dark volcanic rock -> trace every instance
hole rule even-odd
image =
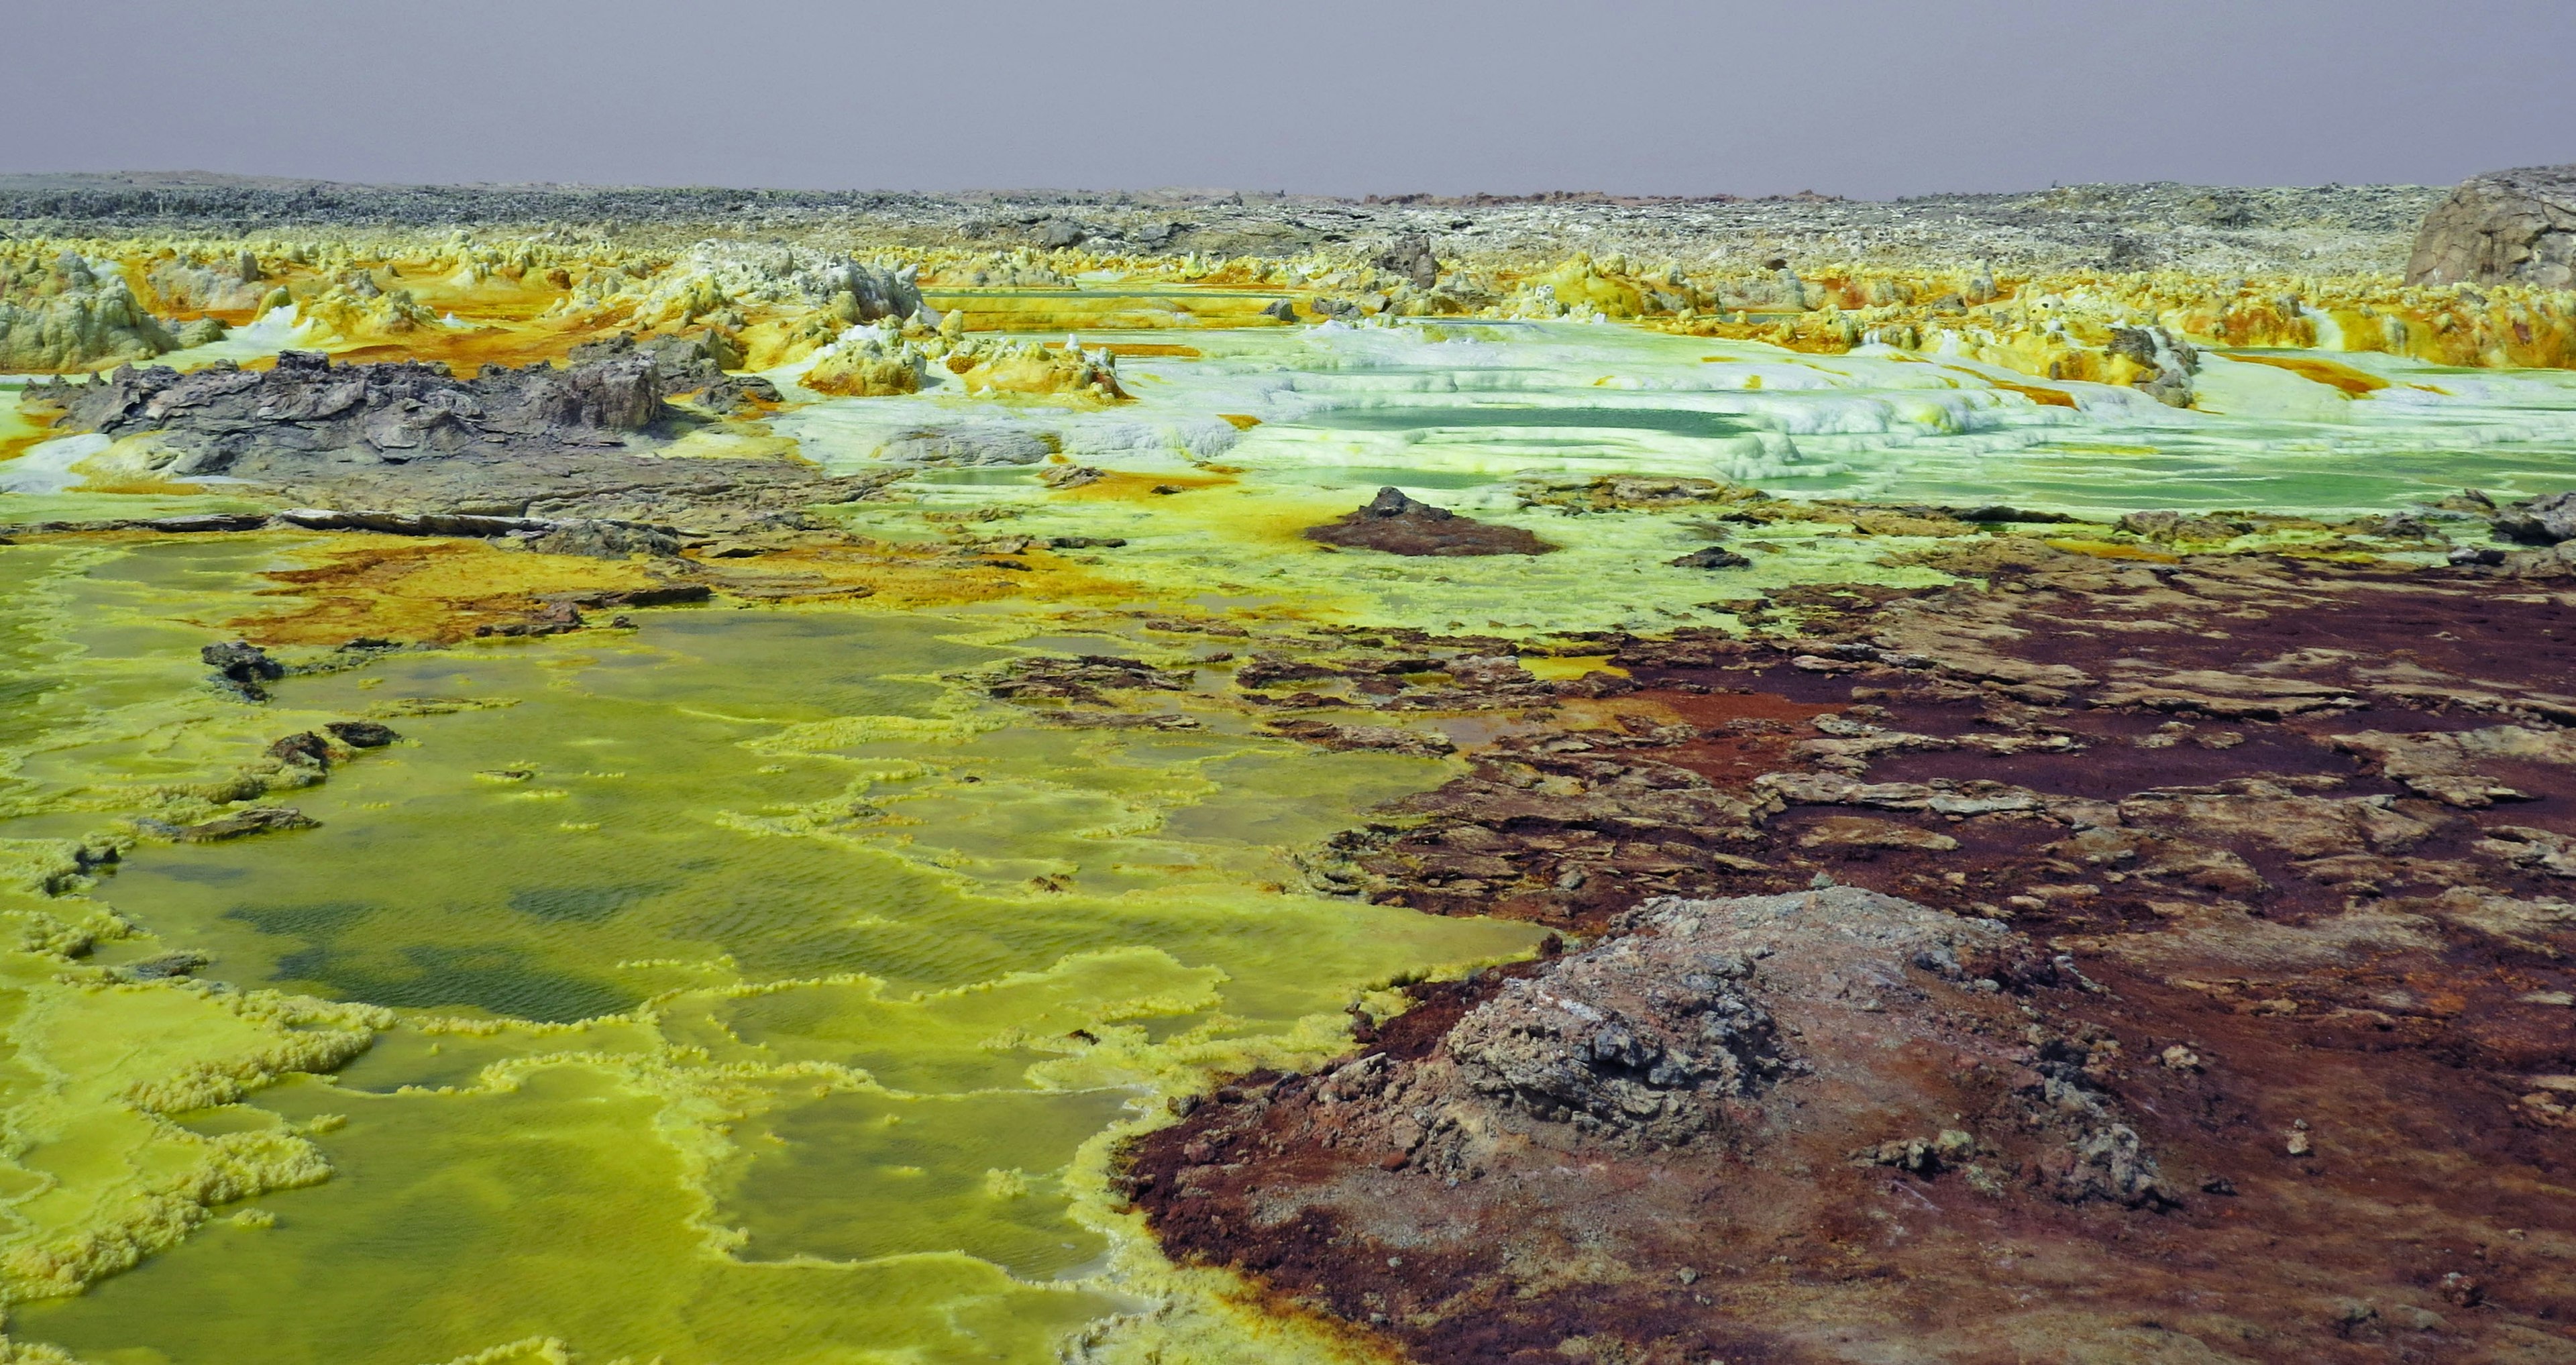
[[[264,701],[268,695],[263,684],[284,677],[285,669],[259,648],[242,641],[231,641],[204,646],[201,650],[201,660],[216,671],[216,681],[247,700]]]
[[[1388,249],[1376,258],[1375,263],[1379,269],[1403,275],[1419,288],[1432,289],[1439,281],[1439,264],[1428,237],[1421,233],[1409,233],[1398,237]]]
[[[1698,1361],[1730,1330],[1728,1306],[1688,1291],[1725,1260],[1809,1263],[1829,1238],[1861,1278],[1868,1262],[1896,1267],[1897,1282],[1940,1272],[1911,1238],[1860,1232],[1892,1204],[1912,1226],[1945,1209],[1972,1227],[2009,1221],[2024,1238],[2151,1218],[2181,1198],[2101,1070],[2113,1047],[2043,1007],[2087,996],[2024,937],[1991,920],[1958,917],[1874,892],[1835,887],[1791,895],[1651,903],[1622,924],[1629,936],[1460,988],[1435,989],[1362,1052],[1309,1078],[1237,1084],[1134,1149],[1128,1183],[1165,1245],[1181,1256],[1234,1262],[1281,1292],[1377,1327],[1419,1361],[1523,1360],[1491,1346],[1524,1330],[1543,1343],[1595,1333],[1629,1347],[1577,1359]],[[1814,1318],[1859,1320],[1850,1299],[1738,1320],[1794,1333]],[[1755,1359],[1891,1358],[1778,1352]]]
[[[330,722],[323,727],[330,735],[353,748],[362,749],[384,747],[399,738],[397,733],[381,723],[366,721]]]
[[[1037,656],[1013,661],[985,680],[989,696],[1020,703],[1043,702],[1099,703],[1106,700],[1104,693],[1114,691],[1189,691],[1194,676],[1189,669],[1159,669],[1142,660],[1111,655],[1085,655],[1073,657]]]
[[[652,357],[639,355],[584,365],[540,381],[531,407],[540,419],[551,427],[610,432],[644,431],[664,414],[659,377]]]
[[[869,495],[901,471],[841,478],[794,460],[668,460],[628,452],[627,442],[659,429],[671,415],[661,395],[683,386],[713,395],[735,382],[715,367],[710,338],[599,342],[572,369],[487,367],[473,380],[459,380],[440,365],[418,363],[336,366],[319,354],[287,352],[269,373],[222,365],[183,375],[169,368],[120,369],[107,381],[35,390],[66,408],[64,425],[119,436],[155,431],[172,458],[156,472],[173,479],[216,474],[266,486],[319,509],[284,514],[299,526],[422,534],[554,533],[565,520],[687,525],[705,530]],[[566,553],[671,553],[669,532],[591,528],[561,541]]]
[[[398,464],[486,448],[515,453],[622,445],[619,434],[644,431],[665,415],[655,357],[637,351],[558,371],[542,364],[522,371],[488,365],[475,380],[458,380],[441,365],[417,362],[337,366],[318,353],[284,352],[272,371],[249,371],[227,364],[185,374],[165,367],[121,368],[103,384],[55,387],[49,393],[67,409],[64,425],[114,436],[158,432],[175,458],[159,472],[174,478],[218,474],[266,481],[334,466]]]
[[[1720,546],[1711,545],[1671,560],[1670,564],[1675,567],[1706,569],[1735,568],[1749,567],[1752,562],[1749,558]]]
[[[129,981],[153,981],[187,977],[212,961],[204,953],[182,950],[162,954],[130,963],[117,970],[120,976]]]
[[[2576,491],[2535,498],[2497,516],[2495,526],[2499,533],[2526,543],[2553,544],[2576,539]]]
[[[1312,719],[1291,719],[1271,722],[1266,728],[1273,733],[1336,751],[1365,750],[1427,757],[1442,756],[1455,752],[1456,745],[1444,736],[1394,727],[1342,724]]]
[[[562,523],[554,529],[524,540],[527,549],[545,553],[576,555],[619,560],[636,554],[664,557],[678,556],[681,546],[678,537],[665,529],[610,521],[588,520]]]
[[[1559,961],[1537,977],[1512,981],[1494,998],[1462,1018],[1444,1045],[1466,1090],[1499,1106],[1599,1134],[1630,1134],[1665,1142],[1685,1141],[1719,1118],[1718,1101],[1746,1099],[1805,1065],[1784,1057],[1776,1024],[1748,983],[1755,967],[1738,953],[1711,951],[1683,935],[1627,940]]]
[[[2576,164],[2490,173],[2465,181],[2427,215],[2405,272],[2409,284],[2512,282],[2559,290],[2576,286]]]
[[[1331,523],[1306,529],[1304,537],[1334,546],[1371,549],[1407,556],[1474,556],[1547,553],[1556,548],[1523,529],[1475,521],[1445,509],[1414,501],[1397,488],[1382,487],[1370,504]]]
[[[296,808],[280,806],[256,806],[243,808],[231,814],[193,825],[179,826],[155,820],[137,820],[137,826],[150,833],[179,842],[190,843],[218,842],[260,833],[316,828],[320,822],[304,815]]]

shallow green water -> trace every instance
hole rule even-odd
[[[1285,853],[1442,774],[1431,761],[1325,754],[1226,730],[1136,734],[1031,728],[942,676],[1010,658],[1024,629],[989,617],[714,610],[649,613],[640,632],[408,655],[279,685],[273,725],[376,713],[405,736],[290,798],[322,827],[228,844],[140,849],[96,893],[151,936],[101,949],[108,962],[188,948],[210,957],[204,978],[396,1007],[404,1021],[329,1082],[298,1078],[181,1121],[199,1131],[260,1131],[337,1114],[314,1138],[336,1168],[328,1183],[250,1200],[275,1227],[216,1226],[75,1298],[23,1305],[11,1330],[102,1362],[439,1361],[531,1337],[559,1338],[589,1358],[659,1355],[668,1360],[1048,1359],[1062,1330],[1134,1302],[1144,1285],[1108,1267],[1134,1237],[1100,1214],[1077,1159],[1143,1106],[1216,1070],[1333,1051],[1354,996],[1397,975],[1521,952],[1532,932],[1288,894]],[[1056,633],[1050,642],[1123,652],[1132,641]]]

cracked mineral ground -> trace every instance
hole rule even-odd
[[[541,1365],[961,1362],[1626,1365],[1774,1362],[2576,1362],[2576,168],[2536,168],[2443,188],[2099,186],[1905,201],[810,193],[349,186],[170,175],[0,178],[0,1359],[42,1365]]]

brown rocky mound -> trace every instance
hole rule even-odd
[[[2046,1007],[2081,992],[2082,980],[1997,921],[1960,918],[1860,889],[1832,887],[1792,895],[1652,903],[1627,919],[1632,933],[1483,990],[1443,1033],[1369,1051],[1318,1077],[1285,1080],[1141,1145],[1131,1182],[1168,1245],[1261,1268],[1276,1286],[1382,1328],[1431,1360],[1563,1359],[1570,1339],[1608,1360],[1617,1341],[1673,1361],[1774,1354],[1803,1337],[1924,1346],[1940,1334],[1876,1325],[1848,1311],[1881,1294],[1821,1295],[1738,1318],[1747,1282],[1774,1278],[1725,1265],[1837,1242],[1886,1245],[1910,1275],[1978,1275],[1972,1262],[1941,1269],[1958,1239],[2035,1228],[2074,1244],[2182,1198],[2095,1074],[2085,1033],[2052,1028]]]
[[[1449,510],[1415,501],[1395,487],[1382,487],[1369,504],[1329,524],[1309,528],[1302,533],[1306,538],[1338,547],[1371,549],[1406,556],[1475,556],[1548,553],[1556,548],[1524,529],[1470,520]]]
[[[2465,181],[2427,215],[2406,269],[2409,284],[2519,283],[2560,290],[2576,285],[2576,164],[2490,173]]]
[[[1236,1267],[1285,1300],[1362,1326],[1407,1360],[1692,1365],[1707,1361],[2479,1361],[2576,1359],[2564,1315],[2570,1212],[2563,1185],[2476,1167],[2481,1146],[2549,1167],[2547,1132],[2472,1133],[2476,1117],[2406,1093],[2422,1070],[2296,1057],[2222,1026],[2144,1032],[2124,991],[2001,924],[1840,886],[1781,896],[1649,903],[1601,947],[1459,984],[1430,987],[1362,1051],[1312,1077],[1246,1077],[1132,1150],[1127,1187],[1174,1255]],[[2303,1118],[2279,1115],[2257,1075],[2302,1068]],[[2366,1126],[2320,1095],[2379,1111]]]
[[[1166,1245],[1425,1362],[2576,1360],[2576,1148],[2576,694],[2576,599],[2533,553],[2407,572],[2251,555],[2109,560],[2001,537],[1950,560],[1989,586],[1794,589],[1736,607],[1796,631],[1587,640],[1624,672],[1536,686],[1481,639],[1372,639],[1324,657],[1267,652],[1245,698],[1319,721],[1481,712],[1502,734],[1463,746],[1464,773],[1307,853],[1317,888],[1444,913],[1507,914],[1602,938],[1576,956],[1413,989],[1417,1004],[1314,1077],[1247,1076],[1132,1151],[1133,1195]]]

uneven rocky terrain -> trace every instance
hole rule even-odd
[[[1247,1272],[1283,1301],[1341,1317],[1425,1360],[2449,1360],[2565,1359],[2576,1229],[2564,1138],[2576,1116],[2567,954],[2575,948],[2576,612],[2558,578],[2478,565],[2407,575],[2179,554],[2103,562],[2008,537],[1975,548],[1995,590],[1811,597],[1805,630],[1761,639],[1604,640],[1629,677],[1556,687],[1555,720],[1526,722],[1460,780],[1339,841],[1317,875],[1358,893],[1446,913],[1495,908],[1583,934],[1599,947],[1432,987],[1355,1052],[1310,1076],[1247,1076],[1136,1147],[1128,1188],[1170,1246]]]
[[[0,963],[33,1001],[5,1041],[86,1090],[2,1102],[1,1358],[228,1358],[197,1334],[326,1332],[340,1356],[396,1365],[372,1318],[435,1311],[478,1365],[832,1349],[1135,1362],[2576,1361],[2576,387],[2555,171],[2431,188],[2096,186],[1880,203],[1560,194],[1353,201],[1234,193],[912,195],[559,187],[365,187],[183,175],[0,177],[0,571],[0,646],[29,681],[0,691]],[[454,1303],[394,1291],[433,1250],[382,1250],[383,1171],[424,1154],[521,1197],[417,1196],[475,1230]],[[342,1258],[368,1294],[200,1312],[239,1264],[290,1282]],[[87,1123],[121,1135],[123,1162],[65,1162]],[[665,1201],[564,1247],[550,1224]],[[505,1159],[450,1148],[485,1121]]]
[[[2425,187],[2214,188],[2167,184],[2070,186],[2029,193],[1937,195],[1885,203],[1818,196],[1630,198],[1583,192],[1345,199],[1238,191],[907,193],[550,186],[374,186],[196,174],[0,175],[0,218],[47,235],[180,234],[558,224],[649,239],[712,229],[751,235],[859,234],[914,246],[1104,248],[1132,253],[1295,255],[1373,236],[1426,232],[1457,254],[1559,255],[1570,249],[1654,255],[1716,251],[1754,264],[1771,254],[2020,270],[2256,269],[2289,260],[2316,274],[2399,269],[2421,218],[2444,191]]]

